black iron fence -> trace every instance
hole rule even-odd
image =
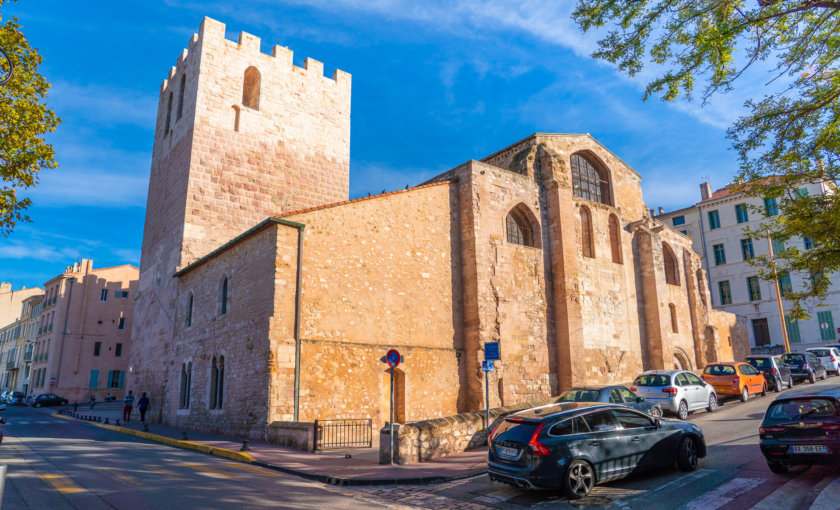
[[[314,426],[315,440],[314,449],[319,450],[358,447],[372,447],[372,419],[343,419],[341,420],[316,420]]]

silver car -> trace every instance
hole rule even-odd
[[[692,372],[683,370],[650,370],[639,375],[635,380],[631,389],[638,395],[643,397],[647,401],[658,403],[663,411],[673,413],[680,419],[685,420],[690,412],[701,409],[705,409],[709,412],[714,412],[718,406],[717,396],[712,385],[706,383]]]
[[[840,351],[836,348],[828,346],[830,347],[809,348],[804,351],[809,352],[819,358],[820,362],[824,365],[827,372],[831,372],[835,375],[840,375]]]

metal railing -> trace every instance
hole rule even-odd
[[[314,427],[315,440],[314,443],[314,449],[319,450],[358,447],[372,447],[372,419],[343,419],[341,420],[315,420]]]

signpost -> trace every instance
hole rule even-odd
[[[389,364],[390,370],[390,419],[389,423],[390,429],[390,465],[394,466],[394,368],[404,361],[404,357],[400,355],[398,351],[394,349],[390,349],[379,361]]]
[[[486,416],[486,426],[488,430],[488,445],[489,443],[490,425],[491,427],[489,408],[489,373],[494,371],[494,360],[500,360],[500,351],[498,342],[486,342],[484,345],[484,353],[485,361],[482,362],[482,370],[485,374],[485,394]]]

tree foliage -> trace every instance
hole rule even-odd
[[[771,262],[768,256],[755,259],[764,278],[771,278],[774,266],[779,271],[799,271],[816,276],[802,289],[790,295],[794,316],[805,317],[807,305],[816,303],[829,287],[825,276],[840,269],[840,197],[833,192],[840,170],[840,73],[836,64],[840,53],[840,1],[796,0],[580,0],[572,16],[584,31],[606,27],[609,33],[599,41],[594,57],[609,61],[631,76],[651,67],[657,74],[647,85],[643,99],[656,95],[667,101],[699,95],[703,103],[716,94],[732,90],[745,72],[767,74],[767,94],[747,101],[746,112],[727,132],[742,164],[735,181],[748,196],[779,199],[779,215],[766,217],[763,227],[751,234],[764,239],[766,227],[774,238],[788,241],[789,248]],[[808,182],[825,182],[831,193],[804,195],[796,192]],[[804,236],[814,241],[814,249],[798,248]]]
[[[43,103],[50,85],[37,70],[43,59],[35,49],[31,47],[23,35],[15,17],[2,23],[2,12],[0,14],[0,47],[9,59],[0,57],[0,75],[5,75],[11,62],[13,69],[12,78],[0,87],[0,178],[0,236],[4,237],[12,232],[17,222],[30,220],[24,213],[30,205],[30,198],[21,196],[20,192],[37,184],[39,170],[57,167],[52,146],[45,141],[45,135],[55,130],[61,120]],[[0,8],[5,3],[0,0]]]

